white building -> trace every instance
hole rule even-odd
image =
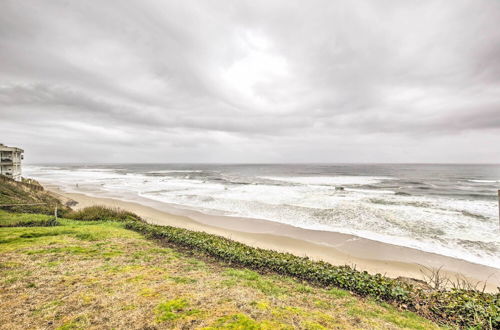
[[[23,154],[24,150],[14,147],[9,147],[4,145],[0,143],[0,174],[11,178],[17,181],[21,181],[21,162],[23,158]]]

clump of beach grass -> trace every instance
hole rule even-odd
[[[108,208],[110,207],[96,205],[88,207],[78,210],[69,212],[65,214],[65,218],[87,221],[122,221],[139,220],[140,217],[130,212],[123,210],[119,208]]]

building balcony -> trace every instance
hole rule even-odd
[[[13,160],[12,159],[4,158],[5,159],[0,159],[0,164],[5,165],[11,165],[13,164]]]

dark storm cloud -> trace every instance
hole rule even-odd
[[[19,145],[30,151],[33,161],[351,161],[500,161],[500,152],[473,147],[500,135],[500,2],[491,0],[449,1],[212,1],[13,1],[5,0],[0,3],[0,142]],[[128,154],[142,153],[140,160],[129,159]],[[401,156],[401,150],[412,153],[413,159]],[[75,152],[75,145],[88,154]]]

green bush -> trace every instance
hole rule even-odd
[[[127,221],[124,227],[144,234],[148,237],[161,240],[199,252],[229,263],[264,272],[270,271],[304,280],[311,283],[327,287],[331,286],[349,290],[361,296],[369,296],[396,304],[402,308],[415,311],[428,318],[447,323],[462,326],[497,329],[500,325],[500,292],[496,294],[490,294],[477,291],[458,290],[425,292],[409,284],[388,278],[380,274],[373,275],[363,271],[358,271],[348,266],[334,266],[328,263],[284,253],[252,247],[221,237],[201,232],[196,232],[174,227],[153,225],[140,221]]]
[[[325,262],[315,261],[287,253],[283,253],[252,247],[221,237],[200,232],[196,232],[169,226],[158,226],[136,221],[126,222],[126,228],[141,232],[152,238],[163,239],[169,242],[202,252],[227,262],[232,263],[262,271],[271,271],[292,276],[326,286],[334,286],[350,290],[364,296],[368,295],[381,299],[408,303],[411,287],[406,284],[383,276],[379,274],[373,275],[355,270],[348,266],[334,266]]]
[[[88,221],[120,221],[139,220],[139,217],[133,213],[117,208],[110,208],[103,206],[91,206],[83,209],[66,213],[65,217],[70,219]]]
[[[441,315],[450,323],[456,324],[466,327],[475,327],[487,329],[500,329],[500,291],[496,294],[490,294],[475,290],[452,289],[448,291],[442,290],[429,293],[422,297],[422,291],[419,298],[426,304],[427,309],[435,315]]]

